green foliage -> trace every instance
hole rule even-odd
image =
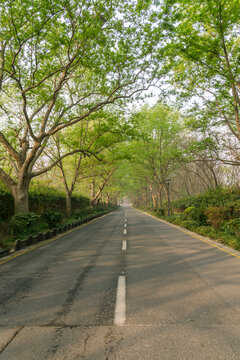
[[[211,224],[216,230],[220,230],[222,225],[227,218],[228,217],[228,213],[226,208],[224,207],[209,206],[205,211],[205,213],[207,217],[207,222]]]
[[[158,208],[155,212],[156,215],[160,217],[164,216],[165,215],[165,211],[163,207],[159,207],[161,208]]]
[[[195,210],[195,207],[193,206],[189,206],[191,207],[186,208],[184,212],[184,214],[186,217],[191,216],[191,212]]]
[[[29,194],[29,200],[30,212],[34,212],[40,214],[47,209],[54,211],[59,211],[64,214],[66,205],[66,200],[64,192],[58,190],[58,189],[41,184],[43,183],[36,182],[31,186]],[[13,215],[14,209],[14,202],[11,193],[3,187],[0,190],[0,220],[7,220]],[[72,198],[72,202],[73,210],[75,210],[89,206],[89,198],[81,195],[74,195]]]
[[[3,188],[3,190],[1,187],[0,192],[0,220],[6,220],[10,218],[13,215],[14,211],[14,201],[12,196],[10,192]]]
[[[210,238],[215,239],[219,237],[219,235],[216,231],[212,226],[208,225],[209,226],[197,226],[192,230],[195,232],[203,236],[209,237]]]
[[[224,223],[222,228],[225,233],[229,235],[235,235],[239,240],[240,238],[240,218],[235,218],[237,219],[232,219]]]
[[[83,209],[77,210],[74,215],[75,219],[76,218],[82,219],[88,217],[90,215],[92,215],[96,213],[96,209],[94,208],[95,207],[89,206]]]
[[[46,210],[41,214],[41,218],[47,223],[50,228],[53,228],[60,224],[63,218],[63,216],[60,212],[56,212],[51,210]]]
[[[181,226],[183,226],[183,227],[188,229],[194,231],[198,225],[199,225],[197,221],[191,220],[184,220],[182,221],[181,222]]]
[[[185,208],[184,215],[188,218],[189,218],[197,223],[197,224],[202,225],[206,225],[207,217],[205,213],[205,209],[203,207],[199,207],[191,206],[186,209]]]
[[[64,212],[65,210],[65,194],[57,189],[52,187],[45,186],[45,185],[36,183],[32,186],[31,186],[29,194],[29,203],[30,209],[34,211],[34,212],[41,213],[47,209],[54,211],[59,211]]]
[[[14,237],[23,235],[28,234],[29,231],[31,227],[35,224],[36,224],[39,219],[39,215],[38,215],[34,213],[31,212],[27,213],[20,213],[12,217],[9,222],[9,234]]]
[[[119,177],[118,181],[124,191],[124,195],[127,195],[136,206],[148,206],[147,199],[143,200],[143,193],[146,193],[146,189],[150,187],[155,194],[161,189],[166,188],[166,180],[172,172],[180,167],[180,162],[183,158],[183,145],[182,141],[184,130],[184,121],[179,112],[163,103],[158,102],[155,106],[151,107],[144,106],[140,111],[136,112],[132,115],[132,121],[136,130],[135,139],[125,145],[128,161],[122,162],[117,172]]]
[[[100,153],[103,147],[109,147],[113,144],[131,138],[132,128],[116,111],[112,112],[112,104],[118,103],[119,109],[128,103],[133,96],[151,84],[160,64],[160,59],[156,59],[158,36],[162,31],[160,22],[150,2],[144,6],[134,0],[125,1],[119,0],[91,1],[47,0],[17,1],[1,0],[0,5],[1,33],[0,60],[0,116],[3,120],[1,124],[0,149],[1,167],[0,178],[12,192],[18,187],[27,195],[28,185],[27,179],[33,179],[47,171],[56,163],[58,155],[64,160],[75,151],[80,152],[86,156]],[[81,142],[86,127],[79,132],[80,138],[74,137],[61,153],[52,151],[56,137],[62,133],[64,138],[64,129],[76,128],[87,119],[98,125],[90,129],[85,143]],[[24,205],[28,212],[27,201]],[[109,108],[105,113],[103,107]],[[50,155],[46,162],[46,154]]]
[[[203,194],[193,197],[186,198],[173,202],[175,209],[181,210],[181,214],[172,215],[169,217],[163,217],[168,221],[175,224],[195,232],[201,235],[216,239],[224,244],[228,245],[239,251],[240,249],[240,191],[235,189],[223,189],[219,188],[215,190],[210,190]]]
[[[216,125],[216,119],[225,120],[232,129],[236,130],[236,122],[234,125],[234,118],[235,106],[240,106],[234,104],[234,89],[239,73],[239,36],[236,30],[239,26],[240,22],[238,15],[240,11],[240,2],[235,0],[221,1],[197,1],[175,0],[177,1],[166,0],[166,14],[168,22],[175,25],[166,27],[166,35],[168,39],[168,43],[165,54],[166,58],[166,69],[169,75],[169,68],[171,68],[172,74],[172,80],[181,96],[181,106],[184,98],[187,99],[194,97],[199,96],[199,102],[198,109],[195,109],[200,119],[207,120],[208,124],[213,119]],[[211,93],[212,97],[205,95]],[[205,98],[201,103],[201,97]]]
[[[240,204],[240,191],[233,189],[218,188],[214,190],[209,190],[203,194],[191,197],[188,197],[172,202],[173,207],[181,211],[183,211],[187,208],[191,206],[207,208],[209,206],[227,206],[227,205],[236,207],[238,212],[240,208],[239,202]]]

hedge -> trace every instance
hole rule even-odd
[[[173,208],[174,208],[182,212],[187,208],[192,206],[206,208],[210,206],[226,206],[227,202],[230,205],[232,202],[233,204],[238,200],[240,200],[240,190],[234,189],[217,188],[216,190],[209,190],[203,194],[198,195],[196,196],[183,198],[179,200],[173,201],[172,204]]]
[[[29,192],[29,211],[39,214],[47,210],[57,211],[65,214],[66,204],[66,200],[64,192],[60,192],[59,190],[45,186],[35,186]],[[9,191],[0,186],[0,220],[5,221],[12,217],[14,212],[14,199]],[[89,198],[85,197],[81,195],[76,195],[72,197],[72,208],[73,212],[79,209],[89,206]]]

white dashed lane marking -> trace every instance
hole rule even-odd
[[[122,251],[126,251],[127,249],[127,241],[125,240],[123,240],[122,245]]]
[[[124,324],[126,320],[126,277],[122,275],[118,278],[117,296],[116,301],[115,313],[114,324],[120,326]]]

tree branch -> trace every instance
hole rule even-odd
[[[16,151],[8,141],[2,132],[0,130],[0,141],[7,151],[16,161],[20,169],[21,165],[22,167],[23,160],[19,153]]]
[[[61,156],[60,158],[55,161],[50,165],[44,169],[39,171],[32,172],[31,177],[32,178],[40,175],[50,170],[55,166],[63,159],[69,156],[77,153],[81,153],[85,155],[83,156],[91,156],[91,155],[95,157],[99,160],[96,154],[91,152],[87,150],[83,150],[77,149]]]

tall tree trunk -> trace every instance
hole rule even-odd
[[[114,172],[117,168],[113,168],[107,176],[107,178],[104,178],[104,181],[99,188],[96,194],[95,189],[95,184],[93,181],[91,185],[92,193],[92,194],[90,202],[91,205],[94,206],[98,203],[98,199],[101,199],[102,195],[102,192],[109,180],[113,174]]]
[[[95,182],[94,179],[90,185],[91,187],[91,198],[94,198],[95,196]]]
[[[71,216],[72,210],[72,193],[70,191],[66,191],[66,216],[69,217]]]
[[[110,194],[108,193],[106,193],[106,203],[108,207],[110,204]]]
[[[20,184],[22,185],[16,184],[11,190],[11,192],[13,196],[14,200],[14,215],[18,214],[19,213],[25,213],[29,212],[29,187],[30,181],[31,180],[27,179]]]
[[[154,193],[152,184],[149,185],[150,189],[152,198],[153,208],[154,209],[158,208],[157,207],[156,198],[155,193]]]
[[[157,193],[158,199],[158,203],[159,207],[163,207],[162,198],[162,187],[159,187],[159,189]]]

